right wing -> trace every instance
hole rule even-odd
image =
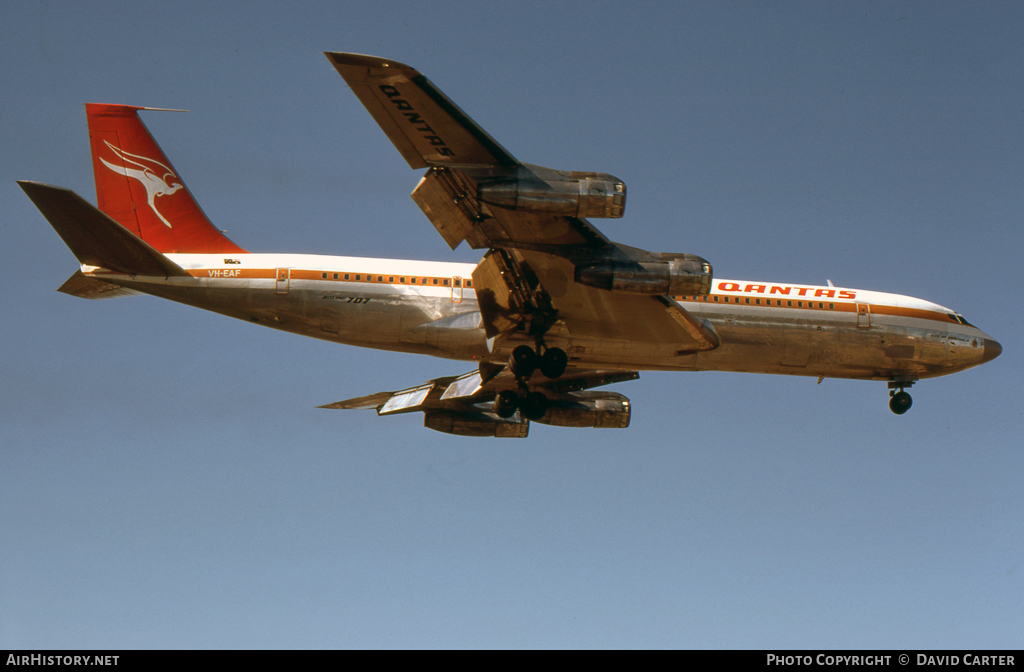
[[[494,411],[494,400],[501,391],[517,389],[518,382],[507,368],[469,372],[457,377],[451,376],[434,379],[417,386],[393,392],[383,392],[320,406],[329,409],[375,409],[380,416],[417,412],[424,412],[424,426],[434,430],[457,435],[526,438],[530,422],[518,411],[510,418],[499,417]],[[531,388],[543,390],[549,404],[543,416],[534,421],[544,424],[574,427],[624,428],[629,424],[631,409],[629,399],[619,393],[585,391],[591,388],[639,378],[639,373],[632,371],[569,370],[556,380],[531,382]]]

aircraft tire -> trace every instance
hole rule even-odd
[[[540,364],[539,359],[534,349],[526,345],[522,345],[515,348],[510,356],[509,366],[512,372],[517,378],[528,379]]]
[[[543,375],[550,379],[556,379],[564,374],[568,363],[568,356],[564,350],[556,347],[547,349],[540,359],[540,369]]]
[[[898,415],[902,415],[910,409],[912,405],[912,399],[910,394],[901,390],[892,396],[889,405],[892,412]]]
[[[493,407],[495,414],[504,419],[511,418],[516,412],[520,405],[520,397],[512,390],[503,390],[496,396]]]
[[[520,405],[520,409],[522,413],[527,419],[536,421],[543,417],[546,413],[549,406],[549,402],[546,396],[539,392],[530,392],[522,401]]]

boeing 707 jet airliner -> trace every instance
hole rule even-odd
[[[530,422],[573,427],[627,427],[632,406],[624,395],[594,388],[639,377],[639,370],[717,370],[887,381],[891,411],[902,415],[913,403],[906,389],[920,379],[955,373],[998,357],[1001,345],[950,308],[907,296],[840,287],[713,278],[711,263],[694,254],[649,252],[610,241],[587,220],[624,216],[627,186],[611,174],[556,170],[520,162],[414,68],[394,61],[349,53],[326,53],[328,59],[412,168],[427,169],[411,196],[453,250],[461,243],[486,251],[478,264],[246,252],[211,224],[138,116],[141,106],[86,104],[98,208],[67,189],[29,181],[18,182],[82,264],[59,291],[90,299],[149,294],[290,332],[346,344],[470,361],[473,370],[410,387],[327,404],[332,409],[375,409],[380,416],[422,411],[426,428],[459,435],[526,437]]]

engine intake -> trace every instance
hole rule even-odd
[[[608,291],[653,295],[705,295],[710,292],[712,281],[712,266],[705,260],[695,255],[681,254],[677,255],[659,255],[670,259],[659,261],[605,261],[585,266],[576,267],[575,274],[576,282]]]

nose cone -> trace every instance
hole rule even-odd
[[[1001,345],[996,341],[985,337],[984,342],[984,347],[982,361],[984,363],[996,358],[1001,354],[1002,350]]]

